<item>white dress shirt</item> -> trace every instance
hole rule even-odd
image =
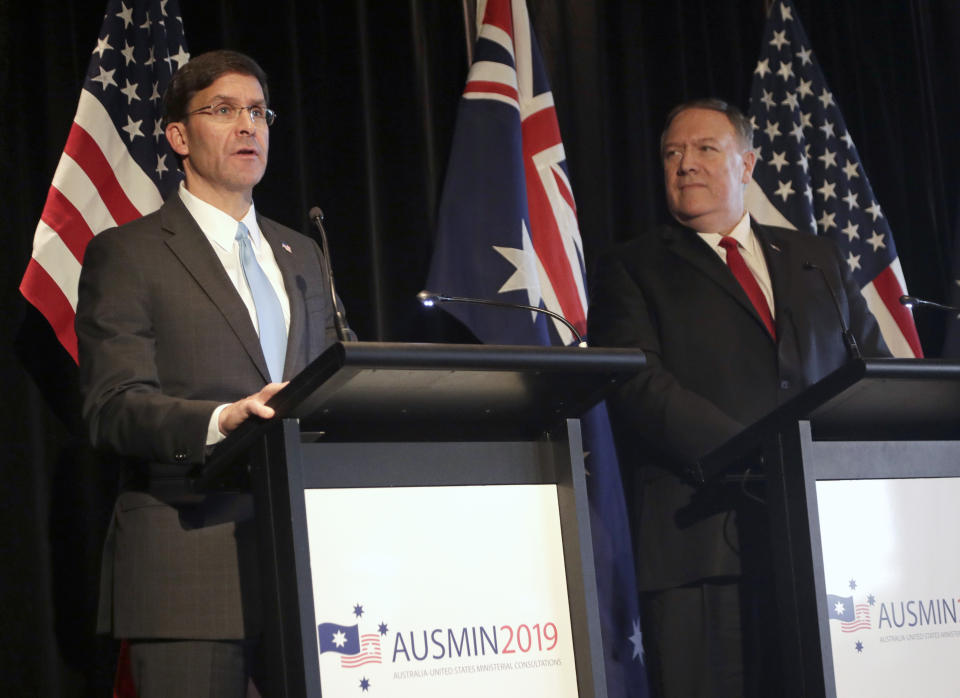
[[[726,264],[726,251],[719,243],[725,237],[731,237],[738,241],[738,248],[747,266],[756,280],[767,302],[772,318],[775,318],[773,293],[771,279],[761,245],[750,225],[749,213],[745,213],[730,233],[726,236],[715,233],[697,233]]]
[[[253,203],[240,221],[189,192],[181,181],[178,193],[188,211],[198,224],[217,256],[247,309],[255,330],[259,333],[258,321],[254,301],[242,269],[239,246],[236,236],[239,221],[243,222],[249,232],[254,252],[258,262],[266,275],[280,302],[286,328],[288,333],[290,324],[290,305],[280,270],[270,245],[265,241],[256,219],[255,209]],[[219,415],[229,404],[222,404],[214,411],[208,424],[206,446],[212,446],[226,438],[219,430]]]

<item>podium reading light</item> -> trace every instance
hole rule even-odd
[[[449,296],[426,290],[423,290],[417,294],[417,298],[424,307],[432,308],[443,303],[459,303],[487,305],[518,310],[525,310],[545,314],[560,322],[568,328],[577,341],[577,347],[586,348],[587,344],[571,322],[561,315],[548,309],[523,304],[466,297]]]

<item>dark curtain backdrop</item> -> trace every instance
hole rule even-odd
[[[326,215],[337,279],[353,325],[364,340],[470,340],[469,334],[449,321],[419,311],[413,298],[424,282],[431,253],[433,227],[459,98],[468,65],[461,0],[247,1],[180,0],[191,53],[224,46],[248,52],[265,65],[280,120],[272,130],[270,168],[256,192],[257,208],[291,226],[306,230],[306,210],[318,203]],[[115,646],[92,635],[100,541],[112,500],[113,467],[84,448],[73,369],[46,326],[16,292],[40,212],[74,113],[80,85],[102,20],[105,0],[0,2],[0,145],[5,251],[1,258],[2,477],[0,486],[0,692],[10,695],[108,695]],[[588,265],[600,250],[666,218],[656,144],[663,116],[676,101],[718,95],[745,108],[764,21],[764,1],[528,0],[550,75],[568,157]],[[956,208],[960,69],[960,6],[950,0],[844,0],[797,0],[798,11],[891,225],[911,292],[934,299],[946,298]],[[918,320],[926,353],[939,354],[942,318],[922,315]]]

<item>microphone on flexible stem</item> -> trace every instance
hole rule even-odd
[[[579,347],[586,348],[587,344],[572,323],[560,314],[548,309],[523,304],[466,297],[449,296],[426,290],[423,290],[417,294],[417,298],[424,307],[430,308],[443,303],[458,303],[488,305],[513,309],[532,311],[548,315],[563,324],[572,334],[576,338]]]
[[[903,295],[899,298],[899,302],[906,307],[911,309],[915,306],[928,307],[948,312],[957,313],[957,318],[960,319],[960,307],[935,302],[908,295]]]
[[[843,316],[839,300],[834,288],[823,269],[818,265],[810,261],[806,261],[802,263],[805,270],[814,270],[818,271],[830,293],[833,304],[838,316],[843,340],[851,360],[860,360],[862,356],[855,338],[847,324]]]
[[[324,268],[328,281],[329,291],[334,312],[334,322],[337,335],[340,341],[349,342],[356,341],[358,336],[349,328],[343,316],[342,309],[336,292],[327,237],[323,223],[323,210],[316,206],[309,210],[309,217],[317,228],[320,234],[322,250],[324,261]]]

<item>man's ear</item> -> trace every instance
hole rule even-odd
[[[756,153],[752,148],[743,154],[744,170],[742,181],[743,184],[749,184],[756,162]]]
[[[184,157],[189,154],[188,140],[184,122],[171,122],[166,126],[165,135],[173,151],[179,156]]]

